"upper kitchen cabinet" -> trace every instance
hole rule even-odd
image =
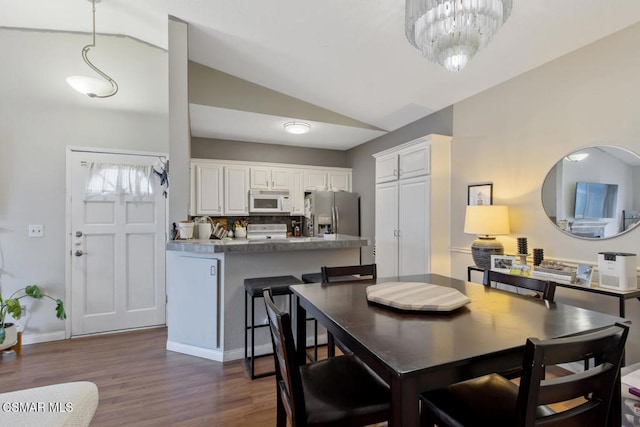
[[[291,191],[291,181],[292,177],[290,169],[282,168],[276,168],[261,166],[252,166],[250,169],[250,189],[268,190]]]
[[[343,171],[337,170],[335,171],[328,171],[328,188],[331,190],[336,190],[351,191],[351,183],[352,171]]]
[[[206,159],[191,159],[191,196],[190,215],[228,216],[242,216],[249,215],[248,204],[248,195],[250,190],[263,190],[288,191],[292,200],[292,215],[303,215],[305,192],[321,190],[351,191],[352,172],[351,168],[334,168],[302,165]]]
[[[399,150],[381,156],[376,158],[376,183],[380,183],[429,174],[430,156],[430,144],[418,144],[414,146],[409,146]]]
[[[319,169],[317,170],[305,170],[304,175],[304,191],[330,190],[336,190],[351,191],[351,181],[352,173],[350,169]]]
[[[291,189],[290,194],[292,201],[292,215],[304,215],[304,187],[303,183],[304,181],[304,170],[300,169],[292,169],[291,176]]]
[[[238,165],[224,166],[224,215],[249,215],[248,205],[249,179],[250,171],[249,167]]]
[[[194,162],[191,166],[191,215],[223,215],[223,165],[211,163],[198,163]]]

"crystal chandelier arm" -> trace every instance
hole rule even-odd
[[[113,92],[106,95],[88,94],[90,97],[103,98],[109,97],[115,95],[118,91],[118,86],[116,82],[110,77],[105,73],[92,64],[88,57],[88,53],[90,48],[95,47],[95,29],[94,31],[94,43],[89,45],[85,46],[82,51],[82,57],[86,64],[97,73],[107,81],[113,88]]]

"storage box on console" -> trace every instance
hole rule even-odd
[[[599,252],[598,257],[599,281],[599,287],[623,291],[630,290],[634,290],[638,288],[637,272],[636,271],[637,265],[636,254],[612,252]]]

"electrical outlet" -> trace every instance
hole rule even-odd
[[[44,230],[43,225],[39,224],[35,224],[37,225],[29,225],[28,228],[28,234],[30,238],[39,238],[43,237],[44,233]]]

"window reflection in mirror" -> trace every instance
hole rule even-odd
[[[542,201],[545,212],[549,218],[560,230],[577,237],[589,239],[600,239],[614,237],[635,227],[640,223],[640,156],[625,149],[608,146],[586,148],[569,154],[559,161],[546,176],[542,188]]]

